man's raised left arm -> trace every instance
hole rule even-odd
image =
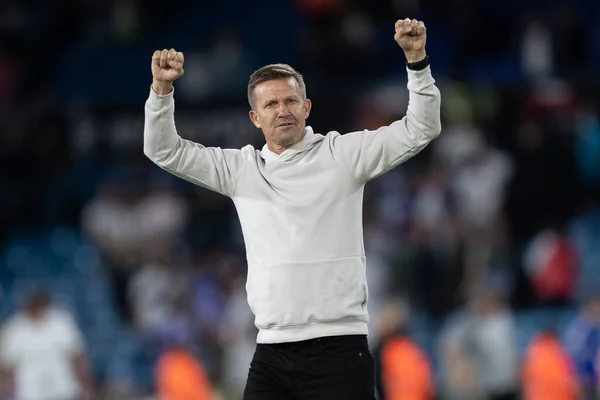
[[[364,183],[386,172],[419,153],[425,146],[441,133],[441,120],[440,116],[441,96],[432,76],[428,57],[425,50],[426,30],[422,21],[405,19],[397,22],[395,28],[395,39],[404,51],[407,61],[409,101],[406,117],[373,131],[366,130],[335,136],[332,140],[331,145],[334,157],[345,165],[360,183]]]

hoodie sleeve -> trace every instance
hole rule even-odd
[[[181,138],[177,133],[174,118],[174,104],[173,91],[167,95],[158,95],[152,89],[145,105],[144,144],[144,154],[151,160],[160,167],[174,175],[200,186],[230,197],[233,195],[241,169],[242,157],[240,150],[228,149],[223,149],[216,147],[208,147]]]
[[[363,184],[381,175],[409,159],[421,151],[430,142],[440,134],[441,130],[440,110],[441,106],[441,96],[434,79],[429,66],[419,72],[407,69],[408,77],[409,102],[406,117],[373,131],[366,130],[333,136],[330,143],[334,158],[343,164],[351,173],[359,183]]]

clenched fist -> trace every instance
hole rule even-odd
[[[184,65],[184,56],[182,52],[177,52],[173,49],[164,49],[161,51],[158,50],[153,53],[151,67],[153,79],[153,90],[159,94],[168,94],[171,90],[173,82],[184,74],[183,63]]]
[[[425,47],[426,39],[426,29],[424,23],[421,21],[406,18],[406,19],[397,21],[395,25],[395,35],[394,37],[396,41],[404,51],[408,62],[411,63],[422,60],[426,55]]]

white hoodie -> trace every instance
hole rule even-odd
[[[407,114],[403,119],[374,131],[360,131],[341,135],[335,130],[324,135],[314,133],[311,127],[306,127],[306,136],[297,144],[277,156],[265,147],[260,151],[248,145],[240,150],[208,147],[178,137],[175,126],[173,92],[162,97],[151,90],[145,108],[144,153],[161,168],[188,181],[230,197],[238,212],[244,237],[248,264],[247,291],[249,304],[255,316],[259,343],[276,343],[297,341],[326,336],[367,334],[367,288],[362,224],[363,190],[365,184],[415,155],[440,133],[440,94],[429,67],[420,71],[407,70],[410,96]]]

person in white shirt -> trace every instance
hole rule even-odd
[[[367,343],[368,299],[362,224],[363,185],[417,154],[441,132],[440,109],[440,93],[431,74],[430,61],[425,51],[426,29],[422,21],[407,19],[396,21],[394,38],[405,53],[407,64],[409,103],[406,117],[373,131],[365,130],[341,135],[333,130],[325,135],[316,133],[306,123],[312,104],[306,95],[306,86],[301,75],[287,64],[272,64],[259,69],[250,78],[248,93],[251,122],[264,133],[266,144],[261,150],[248,146],[241,149],[225,149],[209,147],[183,139],[177,134],[174,118],[174,96],[173,81],[183,75],[184,55],[172,49],[156,51],[151,59],[153,82],[145,108],[144,154],[164,170],[195,184],[230,197],[235,204],[243,231],[248,263],[247,296],[258,329],[257,346],[250,368],[244,395],[244,400],[326,399],[365,400],[374,398],[374,372],[372,355]]]
[[[0,336],[0,361],[2,369],[9,378],[10,391],[16,400],[93,400],[92,376],[87,364],[82,336],[73,318],[66,312],[52,306],[50,296],[45,292],[40,291],[33,294],[28,298],[25,309],[11,317],[3,326]]]

